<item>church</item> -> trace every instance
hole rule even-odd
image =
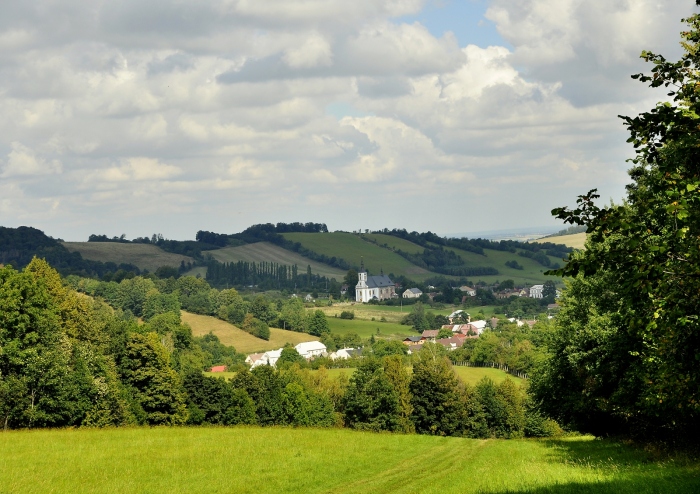
[[[395,291],[395,284],[389,277],[383,274],[376,276],[369,276],[364,267],[363,261],[358,276],[358,283],[356,286],[356,302],[368,302],[373,299],[382,300],[389,299],[396,296]]]

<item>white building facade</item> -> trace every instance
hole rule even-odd
[[[395,284],[387,275],[369,276],[363,265],[358,275],[358,282],[356,286],[356,301],[366,303],[373,299],[382,300],[389,299],[395,296]]]
[[[533,285],[530,289],[530,297],[533,298],[539,298],[539,299],[543,298],[543,285],[541,284],[539,285]]]

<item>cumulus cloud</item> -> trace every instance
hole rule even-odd
[[[30,176],[49,175],[60,174],[62,171],[62,165],[60,161],[55,159],[49,160],[37,155],[34,150],[18,142],[12,142],[11,145],[12,150],[8,154],[5,163],[0,165],[1,172],[0,176],[5,177]]]
[[[434,33],[419,21],[406,23],[401,16],[419,16],[428,0],[277,0],[266,2],[247,0],[171,0],[106,2],[37,0],[4,5],[0,28],[0,223],[9,224],[19,217],[36,218],[38,227],[52,227],[56,236],[82,238],[107,221],[118,233],[149,234],[158,229],[172,237],[191,238],[206,218],[208,229],[230,232],[260,221],[325,221],[333,228],[356,229],[361,217],[365,227],[395,227],[450,232],[548,223],[550,208],[568,203],[576,194],[596,186],[609,195],[622,194],[630,151],[616,114],[636,114],[659,98],[628,76],[645,69],[637,57],[645,47],[675,56],[679,19],[691,13],[689,5],[663,5],[653,0],[489,0],[486,16],[510,46],[461,45],[451,32]],[[447,199],[470,206],[453,217],[435,217],[428,205]],[[422,205],[407,218],[399,206],[408,201]],[[377,200],[383,204],[382,214],[376,214]]]

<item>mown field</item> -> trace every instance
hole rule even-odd
[[[576,234],[542,238],[534,241],[539,243],[546,242],[550,242],[559,244],[563,244],[577,249],[583,249],[586,239],[586,233],[578,233]]]
[[[235,262],[239,261],[258,262],[271,262],[286,265],[297,265],[300,273],[305,273],[308,265],[310,265],[313,273],[316,274],[341,281],[347,272],[312,260],[311,260],[296,253],[282,248],[268,242],[260,242],[256,243],[235,247],[228,247],[206,252],[213,256],[217,261],[224,262]]]
[[[362,259],[364,259],[364,263],[371,275],[378,275],[382,269],[385,274],[393,273],[397,275],[404,275],[416,280],[422,280],[435,274],[416,266],[394,252],[363,240],[358,235],[340,232],[332,233],[283,233],[284,237],[295,242],[300,242],[303,246],[320,254],[339,257],[352,264],[359,266]]]
[[[410,326],[402,325],[390,322],[380,322],[378,317],[376,321],[357,319],[349,320],[332,317],[327,318],[332,334],[339,334],[356,333],[362,338],[368,338],[372,335],[388,338],[401,338],[407,336],[414,336],[419,335]]]
[[[700,465],[696,462],[653,458],[649,453],[616,442],[580,437],[552,440],[473,440],[459,438],[365,433],[339,429],[245,428],[182,428],[83,429],[16,431],[3,433],[0,443],[0,493],[200,493],[204,494],[249,493],[504,493],[526,492],[541,493],[700,493]]]
[[[190,325],[194,336],[202,336],[211,332],[217,336],[223,344],[234,347],[239,352],[247,354],[282,348],[286,342],[295,345],[301,342],[319,339],[304,333],[293,332],[275,328],[270,328],[271,335],[268,341],[257,338],[229,323],[213,317],[194,314],[182,311],[182,321]]]
[[[162,266],[170,266],[178,268],[183,260],[185,263],[195,261],[190,257],[166,252],[155,245],[111,242],[64,242],[63,245],[71,252],[79,252],[83,258],[96,261],[133,264],[142,269],[147,269],[152,272]]]

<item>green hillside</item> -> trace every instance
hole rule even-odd
[[[194,262],[193,258],[187,256],[166,252],[156,245],[133,243],[103,242],[63,242],[63,247],[72,252],[79,252],[83,258],[96,261],[133,264],[140,269],[146,269],[153,271],[162,266],[180,267],[181,261],[188,262]]]
[[[310,265],[313,273],[330,278],[335,278],[340,281],[345,276],[346,272],[337,268],[332,267],[322,263],[311,260],[296,253],[285,249],[268,242],[257,242],[257,243],[234,247],[227,247],[215,250],[208,251],[218,262],[235,262],[239,261],[258,262],[270,262],[287,265],[298,265],[300,270],[305,271],[307,266]]]
[[[484,267],[493,267],[499,270],[500,275],[474,277],[476,281],[483,281],[490,283],[507,279],[513,279],[516,284],[533,284],[552,279],[556,282],[558,280],[552,277],[548,277],[543,274],[548,268],[529,258],[520,256],[516,253],[488,249],[484,249],[485,256],[455,248],[447,247],[444,249],[453,251],[463,259],[469,266]],[[523,270],[519,270],[511,268],[505,265],[506,261],[516,260],[519,265],[523,266]],[[556,263],[563,264],[562,260],[549,256],[552,263]]]
[[[300,243],[305,247],[320,254],[339,257],[351,264],[359,266],[361,259],[364,259],[365,266],[371,274],[379,274],[381,269],[387,274],[404,275],[416,280],[422,280],[435,274],[417,266],[390,250],[363,240],[358,235],[340,232],[332,233],[286,233],[282,234],[286,239]]]
[[[194,494],[255,493],[494,493],[691,493],[700,491],[700,473],[697,461],[677,461],[655,458],[652,453],[617,442],[584,436],[545,440],[480,440],[422,435],[382,434],[336,429],[233,427],[158,427],[152,428],[35,430],[5,432],[0,443],[0,493],[190,493]]]
[[[407,240],[390,235],[380,234],[363,234],[361,237],[377,243],[378,245],[396,250],[400,250],[412,254],[420,253],[425,249],[421,246]]]

